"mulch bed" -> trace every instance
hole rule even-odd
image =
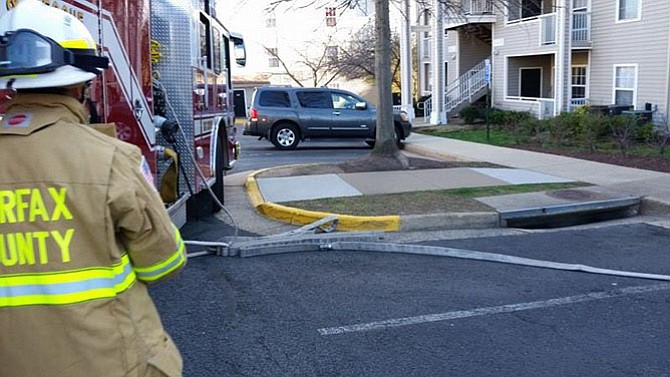
[[[660,156],[649,156],[645,157],[637,156],[627,156],[621,153],[611,153],[582,151],[552,148],[548,148],[536,145],[519,145],[512,148],[514,148],[538,152],[547,153],[571,157],[621,166],[670,173],[670,159]]]

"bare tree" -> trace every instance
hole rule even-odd
[[[295,63],[299,66],[306,68],[310,73],[310,77],[311,85],[315,87],[320,86],[326,86],[332,82],[340,73],[342,69],[337,63],[338,59],[334,59],[330,50],[330,43],[326,42],[314,49],[309,49],[312,51],[319,51],[318,54],[312,55],[309,50],[295,51],[299,58]],[[294,71],[292,70],[276,48],[272,48],[267,46],[263,46],[266,53],[277,60],[282,67],[285,73],[298,85],[302,87],[305,80],[301,77],[298,77]]]
[[[336,64],[340,69],[340,75],[348,79],[361,79],[376,80],[375,63],[375,46],[376,42],[374,24],[367,24],[358,31],[346,44],[340,51],[341,57]],[[401,88],[400,71],[400,43],[398,34],[393,34],[391,42],[391,74],[393,86],[397,89]]]

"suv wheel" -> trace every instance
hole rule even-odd
[[[270,140],[274,145],[278,149],[286,150],[295,149],[299,142],[299,132],[296,126],[292,124],[288,123],[282,123],[273,128],[271,135]]]

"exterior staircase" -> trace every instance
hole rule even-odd
[[[444,108],[448,118],[452,116],[468,105],[480,99],[486,95],[488,85],[486,67],[487,61],[490,61],[490,57],[479,63],[459,77],[448,84],[445,90],[444,103]],[[424,121],[429,123],[433,97],[423,103],[424,113]]]

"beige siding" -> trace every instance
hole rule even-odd
[[[449,30],[447,35],[445,47],[445,58],[448,63],[448,69],[446,73],[446,82],[448,83],[453,81],[460,76],[457,62],[460,58],[458,44],[459,46],[459,32],[454,30]],[[455,55],[458,59],[451,59]]]
[[[541,23],[540,19],[506,24],[504,14],[498,14],[498,20],[494,26],[493,33],[494,44],[492,48],[493,52],[492,60],[493,80],[492,84],[493,102],[496,107],[510,110],[527,111],[537,114],[539,104],[532,102],[508,101],[505,96],[519,96],[519,67],[541,67],[543,76],[542,93],[544,97],[553,96],[553,57],[557,50],[557,45],[541,45]],[[527,56],[522,59],[518,56]],[[504,90],[507,83],[507,92]]]
[[[667,88],[668,46],[670,35],[670,0],[642,0],[641,20],[628,22],[615,22],[617,0],[592,0],[592,36],[593,46],[590,71],[590,100],[592,104],[601,105],[611,104],[613,100],[613,67],[617,64],[638,64],[638,79],[636,108],[642,108],[646,102],[658,105],[661,112],[668,112],[665,107]]]
[[[480,39],[474,36],[463,33],[461,33],[459,40],[459,57],[458,66],[459,74],[462,75],[475,66],[487,58],[491,55],[491,46]]]

